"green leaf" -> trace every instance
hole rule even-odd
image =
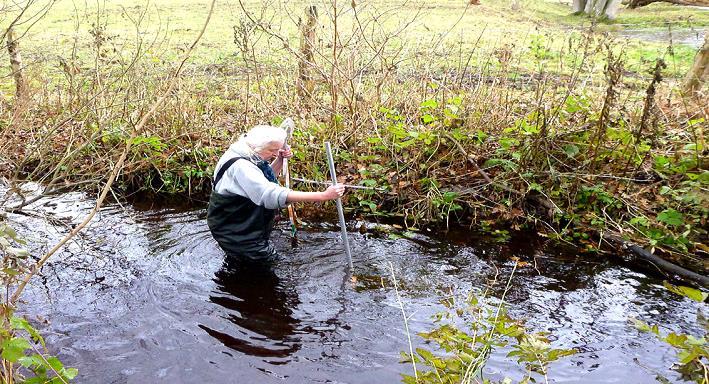
[[[14,337],[14,338],[6,340],[2,344],[2,353],[0,353],[1,357],[11,362],[17,362],[19,358],[24,357],[24,350],[30,348],[30,343],[25,339],[21,337]]]
[[[645,227],[649,225],[649,220],[645,217],[640,216],[630,219],[629,223],[632,225],[636,225],[643,226]]]
[[[46,358],[46,359],[49,364],[49,366],[55,370],[56,372],[60,372],[64,369],[63,365],[60,360],[56,357],[52,356],[50,356]]]
[[[709,171],[704,171],[699,175],[698,179],[700,183],[705,184],[709,184]]]
[[[651,332],[656,334],[660,333],[656,326],[651,326],[648,324],[640,320],[633,318],[631,318],[631,322],[632,321],[635,328],[642,332]]]
[[[434,109],[438,107],[438,105],[437,101],[432,99],[428,99],[428,100],[423,101],[420,106],[423,109],[427,108],[432,109]]]
[[[25,258],[29,256],[29,252],[24,249],[20,248],[12,247],[8,247],[4,250],[9,254],[19,258]]]
[[[530,183],[528,187],[528,191],[543,191],[543,189],[541,185],[537,183]]]
[[[689,143],[691,144],[686,144],[683,148],[684,150],[691,151],[702,151],[703,149],[703,145],[700,143]]]
[[[662,186],[660,189],[660,193],[661,195],[665,195],[671,192],[672,192],[672,188],[668,186]]]
[[[20,272],[12,268],[5,268],[1,270],[3,271],[2,272],[9,276],[15,276],[19,274],[20,274]]]
[[[74,368],[69,368],[64,370],[64,377],[69,380],[73,380],[78,374],[78,369]]]
[[[698,119],[693,119],[688,121],[688,125],[691,126],[697,125],[702,123],[706,120],[704,118],[700,118]]]
[[[17,240],[17,235],[14,229],[9,226],[5,225],[3,225],[2,230],[8,237],[14,240]]]
[[[686,336],[686,340],[688,345],[697,346],[704,346],[707,342],[705,337],[703,337],[698,339],[691,335],[683,335]]]
[[[43,362],[43,361],[39,355],[36,354],[32,356],[23,356],[18,359],[18,363],[22,365],[23,367],[28,368],[32,367],[33,366],[38,366],[44,363]]]
[[[427,361],[432,361],[437,358],[429,351],[425,349],[421,348],[416,348],[416,352]]]
[[[517,139],[508,137],[503,137],[498,140],[499,145],[502,149],[506,151],[510,149],[513,146],[519,145],[520,142]]]
[[[684,174],[688,179],[692,181],[696,181],[699,177],[699,175],[695,173],[688,172]]]
[[[508,170],[516,170],[517,168],[517,164],[509,160],[505,159],[492,158],[487,160],[484,164],[485,167],[490,167],[498,165],[500,165],[504,168]]]
[[[696,359],[699,355],[697,350],[695,349],[691,349],[693,350],[683,350],[678,353],[678,357],[680,364],[685,365],[691,362]]]
[[[709,293],[703,292],[700,290],[689,287],[683,286],[676,286],[664,281],[663,283],[664,287],[670,291],[698,302],[703,302],[709,297]]]
[[[550,361],[554,361],[562,357],[570,356],[576,354],[578,350],[572,349],[552,349],[548,354],[548,360]]]
[[[671,226],[680,226],[684,224],[683,215],[679,212],[673,209],[666,209],[657,216],[657,220]]]
[[[663,169],[667,168],[670,164],[670,159],[664,156],[657,156],[655,157],[654,158],[654,167],[657,169]]]
[[[41,343],[42,346],[45,346],[45,342],[37,330],[31,326],[27,320],[23,318],[17,317],[13,317],[10,319],[10,323],[13,329],[19,330],[23,330],[29,333],[33,340],[37,342]]]
[[[23,380],[23,384],[54,384],[46,378],[46,375],[42,374],[40,376],[32,377],[29,378],[24,381]]]
[[[687,336],[685,335],[680,335],[673,333],[669,333],[664,339],[667,343],[675,347],[682,347],[685,343],[687,340]]]
[[[422,120],[424,124],[428,124],[434,121],[435,121],[435,119],[432,115],[428,114],[422,116]]]
[[[578,147],[578,146],[571,144],[564,146],[563,150],[569,158],[574,158],[580,151]]]

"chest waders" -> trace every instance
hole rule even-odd
[[[269,237],[273,227],[277,210],[263,207],[255,204],[247,197],[236,195],[228,195],[220,194],[213,190],[211,194],[207,214],[207,222],[213,236],[228,257],[243,260],[272,260],[276,255],[275,251],[269,243]],[[221,179],[228,168],[235,162],[242,159],[248,161],[247,157],[237,157],[229,160],[220,168],[213,182],[214,188]],[[276,178],[270,165],[265,161],[261,161],[257,165],[269,181],[276,183]]]

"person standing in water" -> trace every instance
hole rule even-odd
[[[293,157],[290,148],[285,144],[286,132],[283,128],[265,125],[258,125],[249,130],[222,155],[215,168],[214,180],[207,213],[207,222],[213,236],[228,257],[255,261],[260,260],[271,261],[276,254],[269,241],[277,210],[283,208],[290,202],[319,202],[337,199],[345,193],[345,187],[341,184],[332,185],[322,192],[306,192],[291,190],[278,184],[276,174],[280,172],[283,165],[283,159]]]

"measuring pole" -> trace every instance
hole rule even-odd
[[[292,203],[289,203],[287,206],[291,230],[291,238],[294,242],[296,239],[296,235],[297,231],[295,213]],[[288,118],[282,122],[281,127],[285,127],[287,134],[283,147],[285,149],[292,136],[292,134],[294,127],[294,123],[292,119]],[[285,181],[285,187],[290,189],[290,175],[287,158],[283,158],[283,162],[282,171]]]
[[[336,202],[337,208],[341,230],[341,237],[344,244],[345,251],[349,262],[350,272],[353,268],[352,260],[345,223],[344,213],[341,198],[337,197]],[[327,155],[330,172],[333,185],[337,183],[337,179],[335,170],[335,166],[331,150],[330,142],[325,142],[325,147]]]

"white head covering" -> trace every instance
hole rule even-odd
[[[241,152],[250,152],[252,155],[258,152],[273,142],[284,143],[286,138],[286,132],[283,128],[266,125],[257,125],[249,130],[248,132],[241,136],[235,144],[239,148]]]
[[[283,128],[266,125],[257,125],[249,130],[242,138],[248,146],[257,152],[270,144],[275,142],[284,143],[286,138],[286,132]]]

